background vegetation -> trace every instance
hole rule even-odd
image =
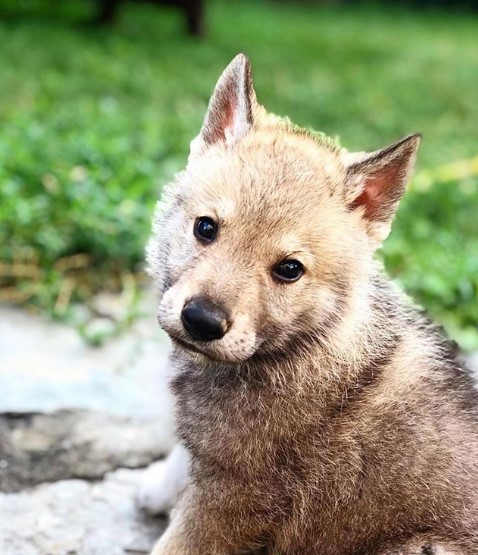
[[[21,6],[13,1],[0,4],[0,299],[36,306],[60,317],[69,317],[72,307],[89,300],[93,292],[103,289],[134,290],[142,275],[143,248],[150,228],[150,216],[162,184],[184,165],[189,141],[199,129],[210,92],[221,70],[238,51],[246,51],[253,61],[259,98],[271,111],[291,117],[295,122],[339,136],[343,145],[355,150],[377,149],[413,131],[425,133],[416,175],[385,248],[387,269],[467,348],[478,347],[478,67],[477,42],[478,16],[467,14],[387,8],[341,7],[267,2],[261,0],[211,1],[208,6],[208,38],[202,42],[183,36],[179,12],[146,5],[124,4],[119,22],[112,28],[92,28],[85,24],[93,6],[82,0],[60,3],[47,0],[24,0]]]

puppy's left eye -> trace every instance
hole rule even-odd
[[[285,282],[294,282],[298,280],[302,276],[304,272],[304,268],[301,262],[297,260],[293,259],[285,259],[275,266],[272,271],[274,277],[279,280]]]
[[[212,219],[208,217],[204,216],[196,219],[194,227],[194,234],[197,239],[203,243],[211,243],[216,238],[218,227],[216,222]]]

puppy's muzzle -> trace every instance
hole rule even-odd
[[[224,309],[205,297],[196,297],[187,302],[183,308],[181,314],[181,320],[184,328],[192,339],[205,342],[222,339],[229,327],[229,320],[228,315]]]

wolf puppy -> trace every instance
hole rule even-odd
[[[239,54],[227,68],[216,86],[200,135],[193,141],[187,168],[168,189],[155,221],[155,234],[149,246],[149,262],[160,290],[159,322],[172,339],[173,391],[177,397],[178,435],[190,459],[186,485],[167,530],[154,549],[154,555],[229,555],[259,551],[284,555],[478,555],[478,403],[469,374],[454,358],[453,349],[386,279],[372,256],[389,232],[391,222],[414,162],[420,136],[414,134],[383,150],[371,153],[349,153],[325,138],[303,130],[267,112],[256,101],[248,59]]]

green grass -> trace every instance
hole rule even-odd
[[[93,292],[103,288],[121,288],[129,275],[140,272],[152,209],[162,184],[184,165],[189,141],[198,131],[212,87],[224,66],[240,50],[252,57],[259,99],[273,112],[289,116],[297,123],[340,136],[341,144],[355,150],[377,149],[412,131],[424,132],[417,175],[385,248],[387,267],[467,348],[478,346],[478,58],[476,54],[476,15],[351,8],[344,10],[253,0],[209,2],[209,38],[201,42],[183,36],[179,13],[146,5],[125,4],[120,21],[114,28],[95,29],[82,24],[90,5],[79,0],[66,3],[55,11],[51,0],[24,0],[20,13],[12,0],[0,15],[0,298],[37,306],[64,317],[73,303],[89,300]],[[460,163],[448,168],[448,164],[474,158],[476,162]]]

